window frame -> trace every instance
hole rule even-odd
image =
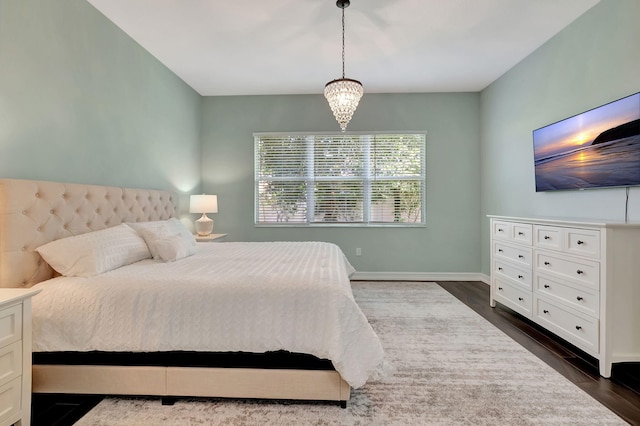
[[[426,167],[427,147],[427,131],[377,131],[373,132],[353,131],[345,132],[253,132],[254,142],[254,148],[253,152],[254,158],[254,227],[272,228],[277,227],[297,228],[334,227],[360,228],[375,227],[414,228],[423,228],[427,226],[426,202],[427,194],[427,171]],[[378,135],[391,135],[395,136],[410,135],[422,135],[424,145],[421,152],[421,175],[419,180],[422,187],[420,211],[421,211],[421,222],[380,222],[364,221],[367,216],[366,210],[371,210],[371,200],[370,196],[372,183],[376,181],[371,174],[361,176],[353,179],[362,181],[364,185],[363,190],[368,193],[368,203],[364,203],[367,196],[363,199],[363,221],[354,222],[313,222],[309,220],[308,214],[315,209],[313,196],[311,202],[307,198],[307,220],[303,222],[259,222],[260,209],[259,184],[260,180],[258,174],[259,167],[258,142],[260,137],[283,138],[294,137],[308,139],[312,137],[337,137],[344,136],[351,137],[376,136]],[[332,180],[328,177],[318,178],[300,176],[305,183]],[[398,177],[389,177],[385,180],[399,180]],[[348,179],[338,179],[343,181]],[[418,180],[414,178],[409,180]]]

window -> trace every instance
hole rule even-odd
[[[408,225],[415,226],[425,224],[425,134],[364,134],[344,133],[340,134],[255,134],[255,222],[259,225],[302,225],[325,224],[364,225],[377,224]]]

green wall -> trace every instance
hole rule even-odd
[[[489,225],[485,215],[492,214],[535,217],[542,216],[623,220],[625,209],[625,189],[605,189],[535,193],[533,162],[532,130],[633,93],[640,92],[640,0],[603,0],[496,81],[481,93],[481,139],[482,211],[481,223],[482,237],[482,273],[489,274]],[[631,188],[629,214],[630,220],[640,221],[640,188]]]
[[[427,226],[423,228],[256,228],[253,224],[253,132],[338,131],[323,95],[210,97],[204,99],[84,0],[0,0],[0,177],[7,177],[168,189],[181,193],[205,191],[220,196],[220,212],[214,215],[217,232],[229,232],[229,240],[325,240],[339,244],[359,271],[376,272],[455,273],[489,273],[488,224],[485,214],[623,219],[625,193],[623,189],[535,193],[531,130],[640,90],[640,0],[604,0],[480,93],[366,94],[348,129],[355,131],[427,131]],[[633,188],[630,199],[630,218],[640,221],[640,189]],[[355,257],[355,247],[362,248],[362,257]]]
[[[200,96],[87,2],[83,0],[0,0],[0,177],[35,179],[135,187],[169,189],[181,192],[192,190],[200,185]]]
[[[348,129],[352,131],[427,131],[427,226],[423,228],[270,228],[254,226],[254,165],[253,132],[317,131],[340,131],[323,95],[204,97],[202,113],[202,131],[203,153],[202,181],[204,192],[218,194],[220,212],[214,215],[216,232],[228,233],[231,241],[294,240],[322,240],[339,244],[358,271],[375,272],[479,272],[479,243],[480,187],[479,178],[479,93],[442,94],[365,94]],[[362,248],[362,256],[355,257],[356,247]]]

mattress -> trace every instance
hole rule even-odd
[[[173,351],[262,353],[281,350],[312,355],[332,362],[335,369],[354,388],[360,387],[373,375],[382,372],[384,355],[380,341],[354,299],[348,276],[354,271],[340,249],[334,244],[319,242],[266,242],[262,243],[199,243],[197,254],[175,262],[165,263],[148,259],[92,277],[58,277],[33,286],[43,290],[33,301],[33,352],[89,351],[124,352],[168,352]]]

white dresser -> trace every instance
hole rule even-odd
[[[32,351],[31,308],[31,297],[39,292],[39,290],[21,289],[4,289],[0,290],[0,426],[17,424],[26,426],[30,425],[31,409]]]
[[[599,360],[600,375],[610,378],[612,363],[640,361],[640,224],[632,224],[489,216],[491,225],[491,290],[490,303],[493,308],[499,302],[549,330]]]

